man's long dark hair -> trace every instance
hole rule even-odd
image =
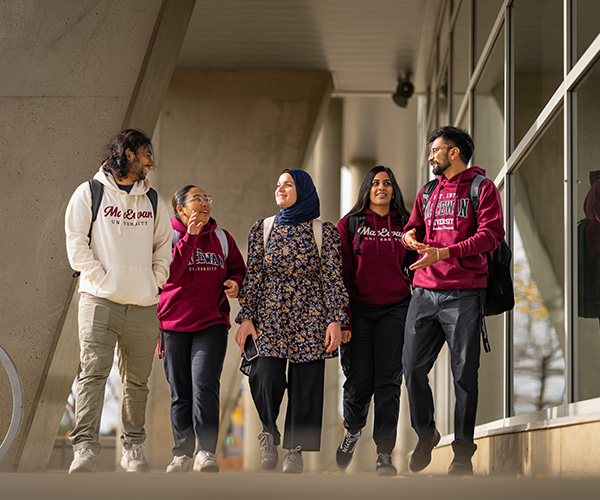
[[[147,145],[152,148],[151,140],[146,134],[141,131],[134,129],[126,129],[115,136],[106,147],[105,155],[102,164],[105,172],[114,174],[118,178],[123,178],[128,175],[130,166],[126,154],[126,150],[129,149],[136,155],[140,147]]]
[[[390,211],[396,210],[398,214],[398,222],[403,226],[407,223],[410,214],[406,208],[401,190],[391,169],[390,168],[380,165],[371,169],[365,177],[360,187],[356,203],[347,215],[348,216],[362,214],[366,209],[370,207],[370,192],[373,180],[376,175],[381,172],[386,172],[389,176],[392,184],[393,190],[392,198],[390,206]]]

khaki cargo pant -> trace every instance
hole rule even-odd
[[[70,435],[70,440],[75,451],[86,446],[97,454],[100,450],[99,435],[100,421],[104,398],[106,381],[112,367],[115,347],[118,346],[118,364],[123,390],[121,414],[123,433],[121,437],[123,445],[140,444],[145,441],[145,414],[148,391],[147,383],[151,370],[158,337],[159,326],[156,305],[146,307],[118,304],[109,300],[82,293],[79,302],[79,331],[81,372],[77,383],[75,427]]]

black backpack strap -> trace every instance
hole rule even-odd
[[[348,226],[350,243],[353,244],[355,236],[357,235],[358,229],[366,223],[366,217],[363,215],[352,215],[348,217]],[[355,255],[360,255],[360,232],[356,238],[356,244],[354,250]]]
[[[92,213],[92,217],[88,234],[88,239],[92,240],[91,239],[92,226],[96,219],[99,211],[99,209],[103,196],[104,187],[102,183],[96,179],[92,179],[88,181],[90,187],[92,204],[91,202]]]
[[[152,188],[148,188],[150,189],[146,193],[152,205],[154,217],[154,220],[156,220],[157,207],[158,201],[158,197],[157,192]]]
[[[469,195],[475,216],[477,217],[478,208],[479,204],[479,198],[481,190],[481,186],[486,179],[486,177],[478,173],[471,181]]]
[[[428,200],[429,198],[437,186],[439,181],[437,178],[434,179],[426,183],[422,191],[422,195],[423,207],[427,206]]]

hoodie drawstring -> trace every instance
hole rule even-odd
[[[373,228],[375,229],[375,233],[376,249],[378,255],[380,254],[379,243],[379,235],[378,237],[379,232],[377,228],[377,223],[375,214],[372,215],[373,221]]]
[[[389,215],[387,218],[389,234],[391,239],[392,251],[394,254],[395,252],[395,247],[394,236],[392,232],[391,219],[391,218]]]

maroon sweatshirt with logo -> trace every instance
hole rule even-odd
[[[494,250],[504,238],[503,216],[500,195],[493,181],[487,179],[482,183],[479,198],[479,205],[476,218],[474,213],[469,194],[472,179],[477,174],[485,175],[485,170],[472,166],[447,180],[443,175],[438,176],[438,185],[429,198],[427,206],[423,207],[422,188],[415,201],[414,208],[407,224],[404,229],[406,233],[415,227],[417,240],[436,248],[449,247],[449,257],[423,269],[416,270],[413,280],[414,286],[432,289],[466,289],[485,288],[487,284],[488,269],[485,253]]]
[[[398,214],[395,210],[385,216],[381,216],[367,208],[362,215],[366,218],[366,223],[360,226],[354,238],[350,240],[347,216],[341,219],[337,226],[340,234],[344,284],[349,293],[351,300],[371,306],[380,306],[393,304],[401,301],[410,294],[410,280],[404,269],[415,260],[414,252],[407,250],[401,243],[402,225],[396,222]],[[360,254],[356,255],[354,252],[356,241],[360,234]]]

